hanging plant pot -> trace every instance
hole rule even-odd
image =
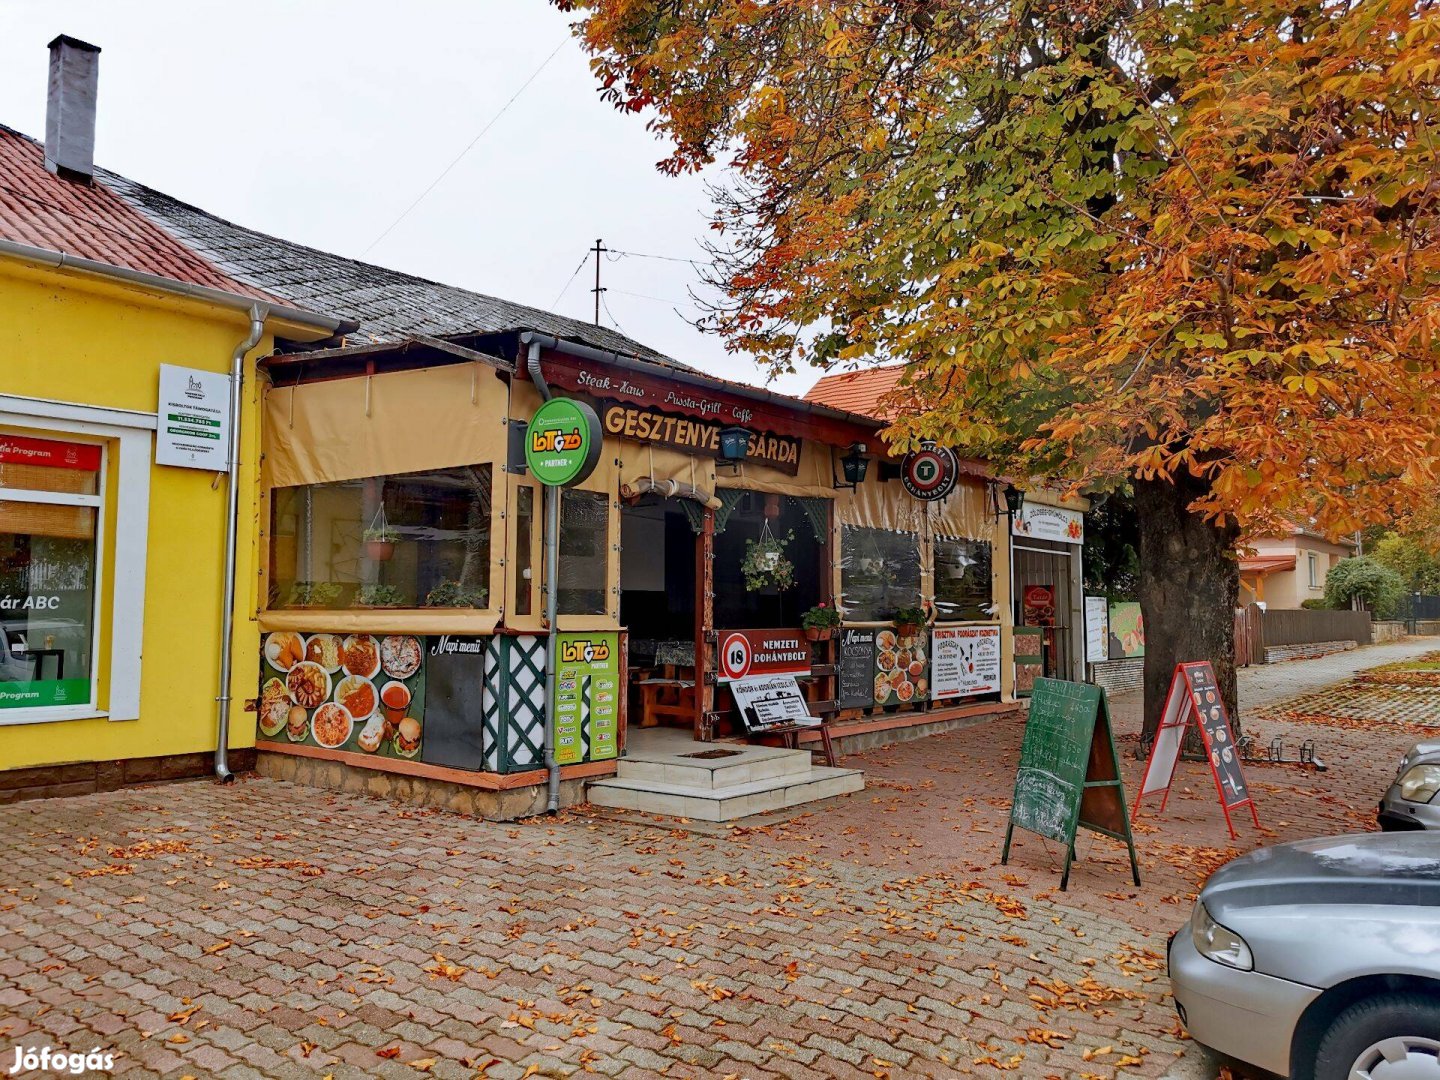
[[[366,557],[370,560],[376,562],[389,562],[393,557],[395,546],[394,541],[380,540],[371,540],[365,542]]]
[[[784,549],[795,536],[792,531],[781,540],[771,535],[767,521],[762,527],[761,536],[756,540],[746,540],[746,552],[741,567],[747,591],[756,592],[772,586],[781,591],[792,587],[794,583],[794,565],[784,554]]]
[[[807,641],[815,642],[826,639],[826,632],[817,627],[808,627],[803,630]]]

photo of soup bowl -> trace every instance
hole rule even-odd
[[[412,698],[411,691],[403,682],[392,681],[387,683],[381,688],[380,696],[381,704],[387,719],[394,723],[398,723],[407,714]]]

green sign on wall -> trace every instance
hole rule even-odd
[[[619,676],[619,638],[616,632],[576,632],[558,634],[556,643],[558,651],[555,710],[556,742],[555,756],[558,763],[565,764],[614,759],[617,755],[618,712],[621,687]]]
[[[529,425],[525,445],[526,465],[538,481],[547,486],[567,486],[582,482],[590,475],[599,459],[602,441],[602,431],[598,416],[588,404],[566,398],[551,398],[534,413]]]

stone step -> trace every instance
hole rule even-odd
[[[802,774],[790,773],[718,788],[691,786],[617,776],[593,782],[588,787],[588,799],[593,805],[709,821],[729,821],[752,815],[804,804],[839,795],[862,790],[865,783],[860,770],[815,767]]]
[[[621,779],[713,790],[726,789],[782,777],[800,777],[810,771],[812,758],[809,750],[792,750],[781,748],[722,745],[715,747],[729,756],[697,759],[689,754],[629,752],[617,762],[617,777]]]

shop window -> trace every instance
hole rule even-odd
[[[90,707],[96,699],[93,675],[96,650],[97,547],[104,454],[100,445],[0,435],[0,723],[15,710]]]
[[[920,605],[921,599],[921,557],[918,533],[843,525],[841,538],[842,602],[846,619],[852,621],[885,621],[892,618],[898,609]]]
[[[531,615],[533,611],[533,580],[532,551],[535,521],[535,488],[528,486],[521,486],[516,489],[516,524],[515,575],[516,615]]]
[[[271,499],[270,608],[488,608],[490,604],[492,466],[479,465],[274,489]]]
[[[569,615],[607,615],[609,528],[608,524],[609,498],[607,494],[573,489],[562,489],[560,509],[558,604],[558,613]]]
[[[936,536],[933,541],[935,601],[938,619],[944,621],[972,621],[991,620],[994,615],[991,546],[989,542],[949,536]]]

